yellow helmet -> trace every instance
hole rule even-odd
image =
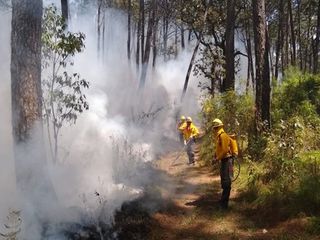
[[[219,119],[217,119],[217,118],[213,120],[213,126],[214,128],[218,127],[223,126],[223,122]]]
[[[186,119],[186,118],[183,114],[180,118],[180,121],[185,121]]]
[[[192,118],[191,117],[187,117],[186,120],[186,121],[191,123],[192,122]]]

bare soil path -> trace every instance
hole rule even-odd
[[[268,227],[257,224],[258,214],[250,212],[247,205],[238,199],[238,194],[235,188],[232,189],[230,200],[230,208],[227,210],[220,209],[217,202],[220,196],[220,180],[218,174],[214,174],[210,167],[202,166],[198,160],[195,166],[187,166],[187,157],[184,153],[179,159],[175,159],[179,153],[175,152],[163,157],[158,161],[156,166],[159,170],[165,172],[173,182],[165,186],[161,186],[161,194],[167,203],[164,207],[152,215],[153,221],[150,234],[148,239],[159,240],[213,240],[217,239],[222,240],[230,239],[234,240],[239,239],[282,239],[320,239],[320,237],[307,237],[301,232],[305,232],[306,223],[302,218],[278,223],[274,226],[269,223]]]

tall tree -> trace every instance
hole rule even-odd
[[[68,0],[61,0],[61,4],[62,16],[64,19],[67,25],[68,21],[68,14],[69,16],[68,11]]]
[[[284,21],[284,0],[280,0],[279,3],[279,16],[278,33],[278,37],[276,45],[276,50],[275,69],[275,78],[278,79],[279,67],[280,53],[282,52],[284,35],[283,30],[284,32],[284,25],[283,27]]]
[[[26,200],[28,199],[38,209],[45,209],[43,197],[54,200],[54,191],[45,168],[46,168],[45,161],[46,162],[43,143],[42,128],[42,102],[41,79],[41,34],[42,8],[42,1],[38,0],[12,0],[12,17],[11,48],[11,81],[12,103],[12,120],[14,144],[15,165],[16,169],[17,185]]]
[[[265,0],[252,0],[253,12],[253,23],[255,44],[256,76],[256,98],[255,102],[256,108],[256,124],[258,134],[262,130],[261,125],[263,122],[263,126],[270,127],[270,80],[269,65],[268,48],[267,29],[266,25]]]
[[[318,73],[318,59],[319,51],[320,35],[320,0],[318,2],[317,16],[317,20],[316,35],[315,43],[314,56],[314,66],[313,71],[315,74]]]
[[[235,16],[235,5],[236,1],[234,0],[228,0],[227,3],[227,8],[226,29],[226,47],[225,51],[226,55],[226,77],[224,81],[223,82],[222,91],[233,90],[234,90],[235,80],[235,69],[234,58],[235,60],[234,51],[234,38]]]
[[[156,20],[157,3],[156,0],[152,0],[151,3],[151,9],[149,12],[148,22],[146,39],[145,44],[144,52],[142,58],[142,70],[140,80],[139,88],[143,88],[145,84],[148,67],[150,57],[152,41],[152,37],[154,33],[155,27],[154,27]]]
[[[131,0],[128,0],[128,21],[127,25],[128,24],[127,28],[128,28],[127,45],[127,55],[129,61],[131,58],[131,23],[132,7]]]

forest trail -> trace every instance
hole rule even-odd
[[[172,186],[162,187],[161,194],[168,204],[164,207],[152,215],[153,221],[150,234],[148,239],[159,240],[197,240],[256,239],[305,239],[300,236],[300,232],[305,232],[306,223],[302,218],[283,222],[278,222],[274,225],[270,224],[261,224],[263,221],[257,221],[259,218],[258,214],[248,208],[247,204],[239,200],[239,194],[234,186],[230,198],[230,207],[227,211],[219,208],[218,201],[220,197],[220,181],[218,173],[214,173],[210,167],[201,165],[199,161],[193,166],[187,166],[187,155],[183,154],[179,159],[175,160],[179,153],[178,151],[167,155],[158,160],[156,167],[170,176],[173,182]]]

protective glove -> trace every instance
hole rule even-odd
[[[187,144],[187,141],[185,139],[184,141],[184,146],[188,145]]]

